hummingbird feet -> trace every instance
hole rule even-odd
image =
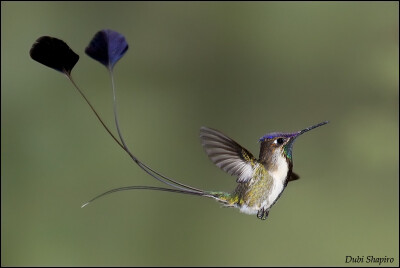
[[[262,220],[266,220],[267,216],[268,217],[269,212],[270,211],[263,208],[261,208],[257,213],[257,218],[258,218]]]

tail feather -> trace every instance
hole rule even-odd
[[[223,192],[201,191],[184,190],[167,188],[162,187],[144,186],[125,186],[127,187],[122,187],[113,189],[103,193],[93,198],[81,206],[82,209],[84,207],[96,200],[106,195],[117,192],[121,191],[134,190],[147,190],[162,191],[176,193],[193,195],[212,198],[224,204],[228,205],[230,204],[229,199],[230,201],[230,194]]]
[[[187,190],[173,189],[161,187],[143,186],[125,186],[127,187],[122,187],[113,189],[103,193],[95,197],[84,204],[80,207],[82,208],[86,206],[92,202],[106,195],[117,192],[121,191],[132,190],[148,190],[163,191],[177,193],[187,194],[200,196],[204,196],[206,194],[202,191],[193,191]]]

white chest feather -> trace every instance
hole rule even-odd
[[[276,168],[268,173],[274,178],[272,188],[269,196],[265,205],[268,207],[272,205],[284,189],[284,182],[287,176],[288,171],[289,171],[287,162],[285,158],[281,156],[278,156],[275,163],[276,164]]]
[[[275,164],[275,168],[271,171],[269,172],[270,174],[274,179],[274,181],[279,181],[283,183],[286,178],[287,174],[289,170],[288,168],[288,164],[286,160],[283,156],[280,155],[276,157]]]

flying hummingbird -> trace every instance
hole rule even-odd
[[[237,177],[236,181],[238,184],[234,191],[230,193],[218,191],[205,191],[181,183],[177,181],[164,176],[146,166],[136,158],[134,159],[137,164],[149,174],[155,178],[175,188],[176,189],[169,188],[146,186],[130,186],[113,189],[102,194],[85,203],[82,207],[99,198],[105,195],[119,191],[136,189],[164,191],[194,195],[211,198],[215,199],[226,207],[234,207],[239,208],[241,212],[248,214],[256,214],[258,218],[264,220],[268,217],[269,211],[279,198],[287,185],[289,181],[298,180],[299,176],[292,172],[293,165],[292,158],[292,154],[293,144],[297,137],[304,133],[328,123],[328,120],[296,132],[288,133],[276,132],[267,134],[259,139],[260,147],[259,159],[256,159],[249,151],[227,136],[217,130],[205,127],[201,127],[200,132],[200,139],[203,147],[206,153],[213,163],[229,174]],[[132,157],[134,156],[126,150]]]
[[[267,134],[259,139],[260,145],[259,159],[256,159],[249,151],[227,136],[216,130],[204,127],[200,129],[200,137],[206,153],[213,163],[226,172],[237,177],[237,187],[232,193],[212,192],[210,196],[223,203],[226,206],[239,208],[241,212],[249,214],[256,214],[259,219],[265,220],[268,216],[269,210],[278,200],[290,180],[291,181],[299,179],[298,175],[292,172],[293,165],[292,158],[292,154],[293,144],[297,137],[308,131],[328,123],[329,122],[325,121],[297,132],[289,133],[276,132]]]
[[[42,36],[35,42],[30,51],[32,59],[60,72],[65,74],[89,106],[105,129],[116,142],[131,158],[136,164],[148,174],[172,188],[145,186],[131,186],[116,188],[99,195],[83,205],[82,207],[103,196],[112,193],[125,190],[153,190],[187,194],[211,198],[216,200],[228,207],[237,207],[242,212],[249,214],[256,214],[259,219],[265,220],[268,216],[269,211],[279,198],[290,180],[296,180],[300,177],[292,172],[292,151],[294,140],[304,133],[328,123],[327,121],[312,126],[297,132],[289,133],[276,132],[267,134],[260,138],[260,148],[259,159],[255,158],[250,152],[229,137],[214,129],[204,127],[200,128],[200,138],[206,153],[213,163],[226,172],[237,177],[237,186],[233,192],[229,193],[224,192],[206,191],[189,186],[167,177],[149,167],[132,154],[125,142],[119,126],[117,111],[116,93],[113,72],[114,65],[127,52],[128,46],[123,34],[107,29],[98,32],[85,50],[86,54],[106,66],[110,74],[113,94],[114,118],[119,139],[115,136],[99,115],[83,92],[72,79],[71,70],[79,59],[78,55],[72,51],[66,43],[59,39],[47,36]]]

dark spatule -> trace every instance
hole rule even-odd
[[[64,73],[69,76],[73,68],[78,61],[79,57],[65,42],[59,39],[53,37],[47,36],[42,36],[36,40],[32,47],[30,51],[30,55],[32,59],[46,66],[56,70],[60,72]]]

